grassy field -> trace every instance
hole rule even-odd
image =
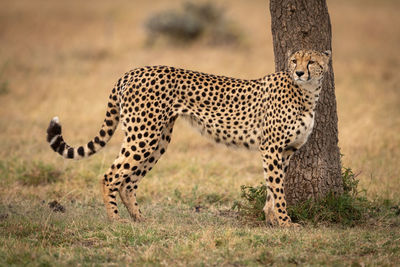
[[[142,25],[149,15],[166,8],[179,6],[181,1],[91,1],[4,0],[0,4],[0,266],[19,265],[47,266],[58,265],[167,265],[171,266],[314,265],[400,265],[400,219],[397,212],[372,218],[354,227],[332,224],[306,225],[298,229],[271,229],[260,223],[250,222],[231,210],[232,204],[240,198],[240,185],[258,185],[263,180],[261,162],[258,153],[227,149],[202,137],[182,121],[178,121],[167,153],[141,183],[138,198],[146,219],[145,223],[111,224],[107,221],[101,198],[99,179],[119,151],[122,135],[119,131],[102,152],[84,161],[66,161],[52,152],[45,141],[45,130],[51,117],[58,115],[63,123],[65,140],[74,145],[86,142],[97,132],[104,115],[108,94],[115,81],[127,70],[144,65],[169,65],[241,78],[257,78],[274,71],[274,66],[268,1],[217,1],[227,9],[227,15],[238,23],[243,32],[242,44],[238,46],[211,46],[201,43],[185,46],[168,46],[157,44],[151,48],[146,47],[146,33]],[[328,1],[333,30],[333,54],[339,122],[339,139],[344,165],[353,169],[369,200],[378,200],[395,210],[400,200],[400,57],[399,1],[379,0]],[[122,216],[127,216],[125,209],[121,208]]]

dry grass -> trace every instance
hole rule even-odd
[[[235,19],[246,33],[244,44],[238,47],[216,47],[200,45],[172,47],[156,46],[149,50],[144,45],[146,35],[142,24],[150,14],[171,6],[178,6],[180,1],[69,1],[0,1],[0,142],[0,245],[0,265],[47,264],[73,265],[80,263],[87,265],[106,263],[132,263],[154,265],[228,265],[346,264],[399,265],[399,222],[386,223],[376,222],[372,225],[348,229],[333,227],[305,228],[297,230],[283,230],[248,226],[226,211],[240,195],[240,184],[256,185],[263,180],[258,153],[225,149],[201,137],[183,122],[178,122],[168,151],[156,167],[142,182],[139,197],[148,220],[146,224],[111,225],[106,222],[99,191],[98,179],[117,154],[122,136],[118,133],[100,154],[81,162],[63,160],[51,151],[45,141],[45,131],[50,117],[57,115],[61,118],[66,139],[72,144],[84,143],[95,134],[104,116],[106,99],[110,89],[119,76],[127,70],[138,66],[163,64],[242,78],[257,78],[274,71],[272,43],[267,1],[220,1],[228,8],[227,15]],[[339,122],[340,145],[344,164],[360,174],[361,186],[367,190],[369,198],[390,198],[400,202],[400,75],[400,56],[399,5],[397,1],[340,1],[328,1],[333,28],[333,54]],[[50,164],[63,173],[55,183],[36,186],[18,182],[19,168],[24,166],[35,173],[41,172],[40,162]],[[66,213],[53,213],[47,203],[56,199],[66,207]],[[195,206],[201,206],[200,213],[195,212]]]

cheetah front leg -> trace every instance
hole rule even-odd
[[[264,176],[266,180],[267,190],[267,196],[266,203],[263,209],[265,213],[267,223],[273,226],[279,225],[285,227],[293,226],[290,218],[287,213],[285,196],[284,189],[284,172],[283,149],[277,146],[272,145],[261,150],[263,159]]]
[[[287,172],[289,166],[290,160],[293,155],[297,150],[297,149],[293,147],[289,147],[284,150],[282,158],[283,162],[283,169],[285,176]]]

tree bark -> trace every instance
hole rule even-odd
[[[316,109],[314,129],[307,143],[292,157],[285,180],[286,199],[290,205],[310,198],[315,199],[331,192],[341,193],[343,189],[341,174],[340,152],[338,145],[338,135],[336,102],[334,86],[334,75],[331,61],[328,72],[325,76],[321,93]],[[311,49],[319,51],[331,50],[331,26],[326,1],[322,0],[270,0],[271,25],[273,38],[276,71],[287,70],[288,53],[303,49]]]

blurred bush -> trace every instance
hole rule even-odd
[[[163,39],[173,44],[180,43],[184,44],[196,41],[203,41],[209,44],[214,45],[239,44],[242,35],[236,24],[226,18],[223,8],[218,7],[211,2],[195,2],[187,1],[182,4],[181,10],[167,10],[159,12],[149,17],[145,23],[145,27],[148,34],[148,43],[153,44],[159,39]]]

